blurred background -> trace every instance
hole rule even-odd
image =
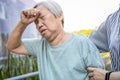
[[[0,0],[0,80],[16,76],[21,75],[28,73],[37,71],[37,65],[36,58],[29,56],[26,57],[22,55],[23,56],[14,55],[8,50],[6,49],[5,45],[9,36],[9,35],[19,20],[20,16],[20,12],[24,9],[28,8],[32,8],[35,4],[44,0]],[[82,34],[86,36],[88,36],[94,29],[98,28],[101,23],[106,19],[108,15],[112,13],[116,10],[119,9],[120,0],[54,0],[59,3],[63,9],[65,22],[65,28],[64,26],[65,31],[78,34]],[[24,38],[34,38],[39,37],[38,33],[36,30],[34,23],[32,23],[25,31],[23,37]],[[103,55],[101,52],[100,56],[101,55],[105,63],[106,67],[106,69],[110,70],[111,68],[109,53],[110,52],[105,52]],[[26,80],[37,80],[38,78],[38,76],[36,76],[32,78],[26,78]]]
[[[54,0],[57,2],[62,6],[64,12],[65,22],[65,30],[69,32],[72,32],[77,30],[86,29],[90,29],[88,28],[93,29],[97,27],[95,26],[98,26],[105,20],[108,15],[112,13],[119,8],[120,0],[68,0],[70,1],[66,0]],[[41,0],[34,0],[38,2]]]

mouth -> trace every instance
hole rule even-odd
[[[46,30],[48,29],[44,29],[39,32],[43,35],[44,35]]]

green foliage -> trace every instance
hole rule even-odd
[[[2,67],[0,69],[0,79],[3,79],[12,77],[25,74],[28,73],[38,71],[37,64],[37,60],[38,59],[27,56],[19,55],[20,56],[16,55],[11,54],[8,50],[8,55],[7,59],[6,59],[2,61]],[[36,76],[29,78],[23,80],[38,80],[38,76]]]

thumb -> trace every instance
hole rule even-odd
[[[88,71],[92,72],[96,69],[93,67],[87,67],[87,69]]]

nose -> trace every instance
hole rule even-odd
[[[38,28],[39,26],[39,29],[43,27],[45,25],[41,23],[42,24],[39,24]]]
[[[41,24],[40,27],[43,27],[45,25]]]
[[[44,25],[42,21],[39,21],[37,25],[39,29],[40,28],[44,26]]]

